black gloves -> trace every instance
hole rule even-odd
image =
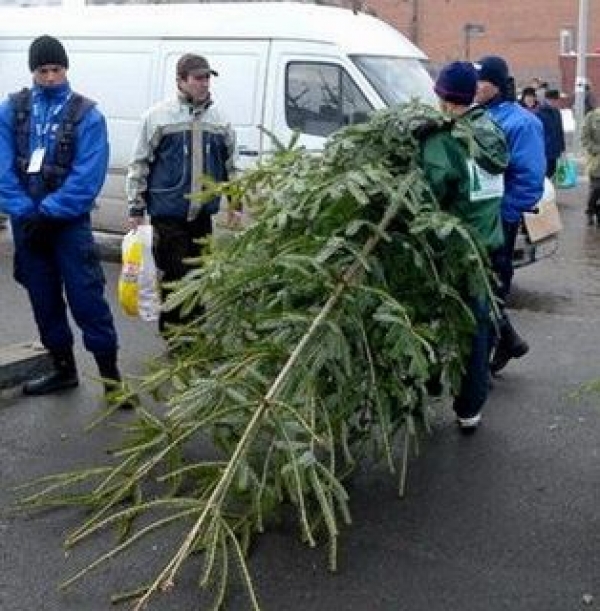
[[[454,121],[448,118],[432,117],[419,117],[414,120],[412,125],[409,128],[413,135],[419,142],[423,142],[435,133],[443,131],[450,131],[454,125]]]
[[[25,242],[31,250],[40,254],[47,254],[52,251],[59,231],[63,226],[65,222],[40,215],[35,215],[24,220],[22,224]]]
[[[433,120],[429,119],[421,122],[412,129],[412,133],[417,140],[422,141],[426,140],[429,136],[436,132],[440,131],[440,122]]]

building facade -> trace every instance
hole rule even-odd
[[[575,53],[577,48],[578,0],[368,0],[368,6],[379,17],[395,26],[426,52],[434,67],[456,59],[476,59],[486,54],[498,54],[506,58],[519,84],[527,83],[532,77],[538,77],[557,87],[562,86],[559,57],[561,53]],[[591,1],[589,5],[588,34],[588,50],[597,51],[600,45],[600,2]],[[600,83],[592,83],[597,91],[600,87]]]

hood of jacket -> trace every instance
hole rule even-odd
[[[505,171],[509,161],[509,154],[507,144],[502,130],[493,120],[484,108],[480,106],[474,106],[457,120],[453,129],[453,135],[461,140],[466,146],[471,156],[477,164],[491,174],[496,175]]]

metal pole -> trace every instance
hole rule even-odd
[[[419,46],[420,42],[419,39],[420,35],[419,12],[419,4],[418,0],[412,0],[411,30],[411,39],[414,44]]]
[[[588,0],[579,0],[578,39],[578,44],[576,72],[574,107],[575,133],[574,133],[573,152],[576,158],[581,156],[581,145],[580,140],[585,111],[585,104],[586,68],[587,45],[588,23]]]
[[[483,24],[475,23],[468,22],[463,25],[464,43],[464,53],[466,61],[470,61],[471,55],[471,45],[472,39],[476,37],[481,37],[485,33],[486,29]]]

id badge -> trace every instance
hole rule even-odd
[[[27,173],[31,174],[38,173],[41,171],[43,161],[45,153],[45,148],[38,148],[33,151],[30,159],[27,171]]]

